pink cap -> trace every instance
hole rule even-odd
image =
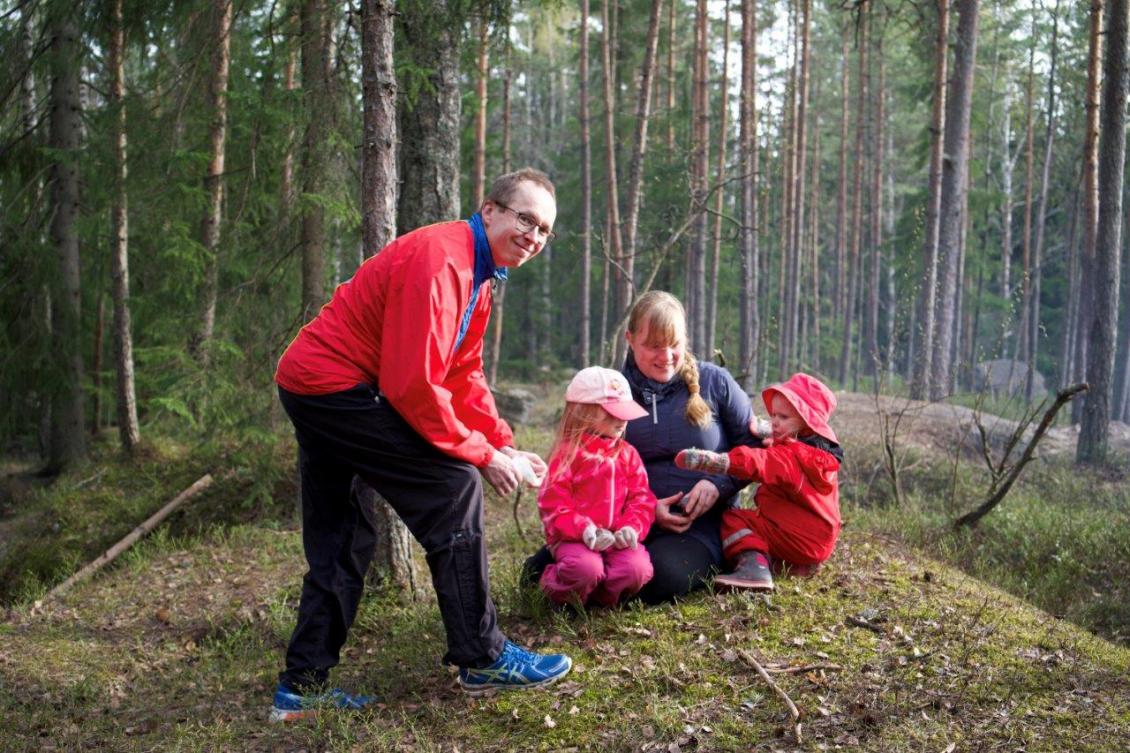
[[[623,420],[632,420],[647,415],[647,411],[632,399],[629,386],[623,375],[611,369],[600,367],[588,367],[579,371],[574,377],[567,388],[565,396],[566,401],[576,403],[601,405],[610,415]]]

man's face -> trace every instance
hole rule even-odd
[[[488,200],[481,210],[483,221],[495,266],[513,268],[520,266],[540,253],[548,239],[547,233],[551,230],[556,217],[556,204],[554,199],[544,187],[530,181],[522,181],[504,207]],[[527,229],[523,229],[523,220],[534,223]]]

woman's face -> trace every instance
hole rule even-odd
[[[645,377],[660,383],[670,382],[682,367],[685,351],[685,336],[681,333],[677,333],[676,341],[672,343],[656,344],[649,344],[649,325],[645,320],[639,332],[634,333],[629,330],[625,335],[637,366]]]

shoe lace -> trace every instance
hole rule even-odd
[[[531,652],[511,641],[507,640],[504,646],[503,652],[508,658],[519,661],[523,663],[535,663],[542,659],[542,655]]]

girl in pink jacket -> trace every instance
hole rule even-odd
[[[611,606],[639,591],[654,575],[648,551],[640,545],[654,521],[656,498],[649,488],[646,472],[637,451],[622,438],[627,421],[648,414],[632,400],[630,389],[623,375],[608,368],[590,367],[579,371],[566,390],[566,404],[551,453],[546,478],[539,491],[538,504],[549,548],[556,559],[540,577],[540,585],[551,601],[562,604]]]

